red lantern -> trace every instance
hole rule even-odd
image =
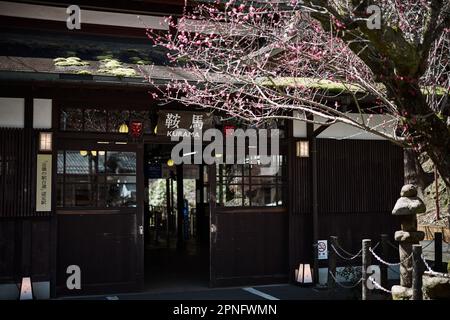
[[[224,131],[225,136],[232,135],[234,132],[236,128],[234,125],[224,125],[223,129]]]
[[[143,123],[140,121],[130,121],[130,134],[134,139],[139,138],[142,136],[143,132]]]

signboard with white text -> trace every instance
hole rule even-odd
[[[51,201],[52,177],[52,155],[48,154],[37,154],[37,168],[36,191],[36,212],[47,212],[52,210]]]
[[[158,112],[158,117],[157,134],[171,137],[174,136],[183,136],[187,134],[194,138],[200,138],[196,136],[201,132],[213,127],[213,117],[207,113],[203,112],[179,111],[169,111],[165,110]],[[186,129],[181,131],[177,129]]]

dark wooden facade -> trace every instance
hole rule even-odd
[[[317,139],[318,183],[318,219],[319,239],[327,239],[331,236],[338,236],[343,247],[353,252],[359,252],[361,245],[361,239],[370,238],[376,243],[383,233],[392,235],[399,225],[397,219],[390,214],[403,184],[403,150],[387,141],[369,140],[341,140]],[[293,142],[290,149],[289,175],[289,253],[290,267],[292,271],[301,262],[311,262],[313,258],[313,242],[312,189],[311,158],[296,158],[295,153],[295,146]]]
[[[170,144],[167,137],[145,135],[141,141],[128,142],[127,146],[117,146],[115,142],[124,140],[124,135],[116,133],[64,132],[59,130],[60,109],[66,107],[79,107],[158,111],[159,105],[148,92],[153,89],[141,78],[133,82],[113,77],[96,82],[92,75],[44,72],[13,72],[19,70],[2,70],[0,85],[0,97],[25,98],[25,125],[23,129],[0,129],[0,285],[7,283],[18,283],[23,276],[31,276],[34,281],[50,281],[52,296],[72,294],[65,289],[66,266],[78,263],[83,271],[83,290],[75,294],[112,292],[141,289],[144,276],[143,237],[137,232],[144,219],[144,174],[143,153],[145,144]],[[291,280],[299,263],[312,263],[314,238],[312,158],[300,158],[296,156],[296,138],[288,131],[286,154],[287,168],[285,174],[283,207],[216,207],[216,175],[214,166],[209,167],[210,198],[208,219],[204,220],[206,235],[210,240],[210,282],[212,286],[272,283]],[[333,235],[339,236],[341,244],[350,251],[358,252],[362,238],[371,238],[376,242],[381,233],[393,234],[399,224],[390,214],[403,182],[403,154],[401,149],[386,141],[317,139],[317,158],[318,238],[325,239]],[[134,208],[119,209],[91,208],[56,208],[56,168],[57,150],[95,150],[98,141],[109,141],[108,150],[124,150],[135,152],[137,156],[138,205]],[[32,129],[33,117],[33,98],[52,99],[53,165],[53,186],[52,212],[40,213],[35,211],[36,181],[37,130]],[[146,0],[112,4],[100,0],[94,8],[91,1],[77,1],[84,9],[108,8],[112,11],[149,12],[153,15],[181,14],[184,6],[183,0],[157,1]],[[65,22],[14,17],[2,17],[0,23],[4,28],[13,26],[22,32],[60,32],[70,36],[75,35],[65,29]],[[105,35],[137,39],[147,37],[141,29],[91,24],[84,24],[79,34],[91,36]],[[72,1],[61,1],[57,5],[62,7]],[[311,129],[306,139],[311,139]],[[14,74],[13,80],[7,78]]]
[[[52,280],[60,295],[64,294],[65,266],[73,261],[85,261],[98,268],[85,273],[86,293],[139,289],[142,276],[141,246],[136,226],[142,217],[140,208],[126,212],[114,212],[57,210],[45,215],[34,212],[34,196],[35,180],[36,132],[30,129],[1,129],[2,154],[16,154],[18,160],[11,191],[2,187],[2,198],[0,246],[0,278],[2,282],[17,281],[28,269],[36,279]],[[313,262],[313,232],[312,225],[311,158],[298,158],[295,154],[295,138],[290,138],[287,157],[287,200],[284,208],[257,207],[251,208],[222,208],[211,205],[211,223],[217,227],[217,233],[211,233],[211,254],[210,277],[212,286],[281,282],[293,277],[293,269],[301,262]],[[398,223],[390,214],[403,182],[403,154],[401,149],[386,141],[366,140],[343,140],[317,139],[319,214],[319,239],[326,239],[332,235],[338,235],[344,248],[357,252],[362,238],[371,238],[376,241],[381,233],[392,234]],[[62,99],[64,91],[54,91],[46,88],[39,95],[54,99],[55,150],[69,146],[89,149],[89,143],[100,137],[93,133],[65,133],[56,131],[59,106],[77,104],[93,96],[94,104],[112,105],[127,101],[129,106],[134,104],[126,95],[126,90],[121,93],[83,89],[73,98]],[[135,100],[138,109],[146,104],[146,95],[142,93],[143,100]],[[160,137],[143,139],[156,144]],[[7,175],[2,175],[2,186],[6,186]],[[118,138],[113,135],[107,138],[113,140]],[[27,194],[17,192],[23,188]]]
[[[51,214],[42,212],[36,212],[35,198],[36,176],[37,132],[30,128],[30,122],[29,99],[25,99],[25,106],[25,125],[24,129],[0,128],[0,283],[18,283],[23,275],[31,275],[35,281],[49,281],[51,258],[50,248],[51,226]]]
[[[18,158],[12,190],[6,189],[6,176],[2,174],[0,224],[0,279],[3,283],[16,282],[25,274],[30,274],[36,279],[51,280],[53,293],[67,294],[64,285],[66,276],[64,267],[74,261],[86,263],[97,268],[85,273],[86,289],[83,293],[140,290],[143,276],[142,263],[142,242],[136,230],[143,218],[142,207],[126,211],[54,210],[49,214],[37,214],[34,210],[35,167],[37,134],[33,129],[0,129],[2,154],[15,154]],[[212,286],[283,282],[293,278],[293,271],[300,262],[313,263],[312,173],[311,158],[298,158],[295,154],[296,137],[286,139],[287,147],[286,200],[282,208],[269,207],[231,208],[215,207],[213,194],[210,201],[211,221],[217,228],[217,232],[210,233],[211,249],[210,280]],[[403,182],[403,151],[387,141],[369,140],[341,140],[317,139],[319,214],[318,226],[320,239],[326,239],[332,235],[338,235],[344,248],[357,252],[362,238],[371,238],[376,242],[381,233],[393,234],[398,222],[390,214]],[[62,86],[56,89],[45,85],[39,88],[22,85],[8,91],[19,98],[23,90],[36,93],[35,97],[53,99],[54,158],[58,149],[69,147],[87,149],[100,139],[114,141],[124,136],[111,134],[107,136],[96,133],[70,133],[57,131],[60,106],[75,105],[89,101],[90,105],[114,107],[126,103],[128,108],[148,108],[155,104],[142,89],[116,89],[92,86]],[[166,139],[155,137],[145,137],[141,143],[127,145],[139,154],[145,143],[167,143]],[[140,180],[141,198],[144,184],[142,175]],[[215,179],[210,179],[213,191]],[[141,162],[137,169],[143,171]],[[210,171],[210,178],[216,174]],[[28,193],[21,193],[22,187]]]

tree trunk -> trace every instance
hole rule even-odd
[[[410,143],[414,146],[419,148],[421,152],[425,152],[431,158],[446,186],[450,189],[450,129],[447,125],[446,121],[440,118],[436,114],[427,103],[425,97],[422,93],[418,83],[408,83],[395,77],[386,82],[389,96],[393,98],[397,105],[398,111],[407,130],[412,139]]]
[[[431,158],[437,169],[446,186],[447,190],[450,188],[450,131],[447,127],[443,122],[439,121],[439,126],[436,122],[431,124],[428,131],[424,133],[426,141],[425,142],[424,150],[430,158]]]
[[[450,188],[448,187],[446,188],[447,192],[447,212],[450,216]],[[449,226],[450,228],[450,224],[449,222]],[[449,221],[450,223],[450,220]]]
[[[413,150],[405,148],[404,151],[404,166],[405,184],[412,184],[416,185],[418,192],[419,197],[424,198],[425,190],[433,181],[433,173],[428,173],[424,171],[421,164],[419,160],[419,154]]]

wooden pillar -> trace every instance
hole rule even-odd
[[[413,261],[412,282],[412,300],[422,300],[422,284],[423,266],[422,257],[421,259],[422,251],[422,246],[420,245],[414,244],[413,247],[413,258],[412,256]]]
[[[436,232],[434,235],[434,251],[435,255],[434,260],[434,268],[436,272],[443,272],[442,255],[442,248],[443,234],[440,232]]]
[[[183,165],[176,165],[177,187],[177,249],[183,249],[185,244],[183,234],[184,236],[184,219],[183,215],[184,203],[183,177]]]
[[[312,174],[312,189],[313,223],[313,244],[317,244],[319,237],[318,201],[318,183],[317,160],[317,141],[316,137],[311,137],[311,152]],[[314,260],[314,274],[318,274],[318,264],[316,260]]]
[[[387,261],[388,259],[389,245],[388,247],[389,236],[386,234],[381,234],[381,240],[382,258]],[[381,262],[380,267],[380,274],[381,286],[385,288],[388,287],[388,266]]]
[[[371,240],[369,239],[363,239],[362,242],[362,300],[369,300],[370,298],[370,291],[367,286],[367,283],[369,276],[367,273],[367,269],[371,264],[371,254],[369,250],[371,246]]]
[[[32,276],[32,233],[32,220],[28,217],[22,219],[21,224],[22,228],[21,229],[22,239],[21,246],[21,268],[22,276]],[[28,93],[24,100],[24,141],[32,139],[33,121],[33,101],[32,94]],[[16,173],[15,179],[17,179],[19,184],[25,178],[18,173],[23,173],[24,168],[17,168],[20,169]],[[15,198],[19,201],[19,207],[22,211],[26,211],[31,208],[26,208],[20,207],[21,203],[19,195]],[[32,144],[28,144],[24,144],[30,148],[31,148]],[[18,167],[19,166],[24,163],[18,163]],[[23,214],[22,212],[17,214]]]
[[[328,280],[328,288],[330,289],[334,289],[335,287],[336,269],[336,261],[337,259],[336,254],[332,246],[337,247],[338,237],[334,236],[331,236],[329,240],[330,249],[327,251],[329,251],[328,260],[328,276],[327,274]]]
[[[314,263],[313,268],[313,282],[314,284],[318,284],[319,282],[319,278],[318,269],[319,271],[318,262],[318,246],[317,242],[313,244],[313,259]]]

